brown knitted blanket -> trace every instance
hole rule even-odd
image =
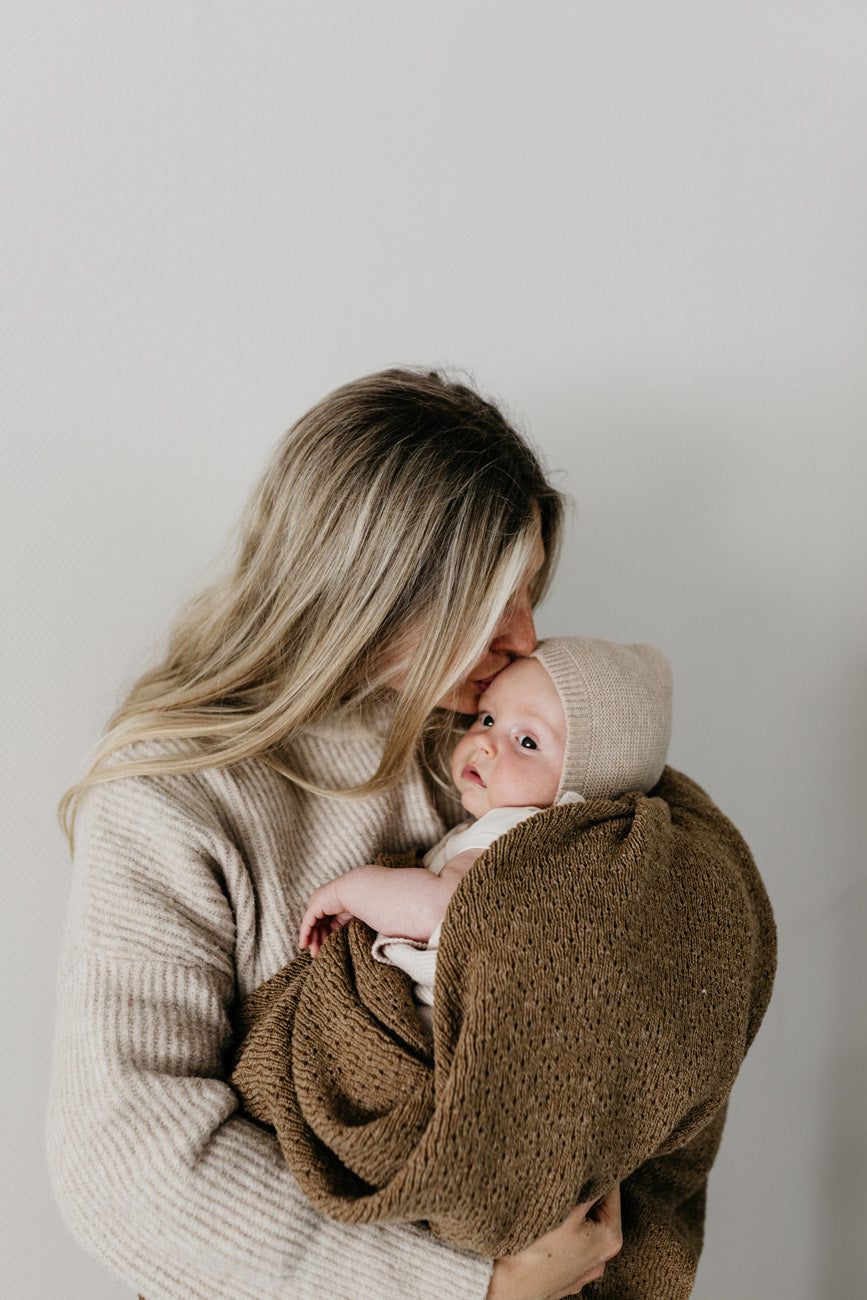
[[[492,1257],[515,1253],[561,1222],[573,1207],[623,1182],[624,1249],[586,1294],[639,1300],[689,1296],[701,1244],[706,1176],[719,1142],[726,1098],[769,1000],[775,962],[775,933],[769,902],[749,852],[737,832],[693,782],[667,768],[654,792],[552,808],[513,829],[478,859],[455,893],[443,924],[436,979],[433,1048],[420,1023],[405,974],[371,959],[371,930],[355,920],[330,939],[314,962],[305,953],[256,991],[240,1010],[241,1043],[231,1080],[250,1116],[275,1128],[287,1160],[304,1193],[322,1211],[342,1221],[423,1220],[446,1241]]]

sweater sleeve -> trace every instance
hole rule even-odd
[[[216,812],[191,808],[182,782],[122,778],[93,791],[82,814],[66,945],[61,964],[58,1027],[48,1126],[48,1150],[53,1187],[68,1225],[85,1247],[151,1300],[316,1300],[326,1293],[335,1300],[434,1300],[442,1295],[477,1300],[486,1294],[492,1261],[447,1246],[413,1225],[344,1226],[318,1214],[301,1195],[272,1135],[239,1115],[237,1097],[224,1078],[230,1055],[230,1014],[236,998],[234,960],[238,911],[256,904],[228,886],[227,843]]]

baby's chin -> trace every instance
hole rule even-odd
[[[477,819],[492,809],[486,796],[486,792],[482,787],[472,786],[463,792],[461,801],[466,811]]]

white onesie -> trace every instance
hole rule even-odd
[[[403,969],[414,982],[413,995],[423,1022],[432,1033],[432,1012],[437,953],[441,928],[440,923],[427,943],[378,933],[371,948],[375,960]],[[423,867],[437,875],[451,859],[467,849],[484,850],[512,828],[542,810],[534,806],[494,808],[479,819],[461,823],[453,828],[425,854],[422,860]],[[563,803],[583,801],[583,797],[568,791],[556,802]]]

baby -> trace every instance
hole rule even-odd
[[[480,699],[478,718],[454,749],[450,773],[465,809],[476,820],[463,822],[445,835],[422,859],[425,870],[367,865],[356,867],[314,891],[302,920],[299,941],[315,956],[328,934],[356,916],[379,932],[372,948],[377,959],[400,967],[414,980],[414,995],[423,1020],[430,1028],[438,933],[450,898],[476,858],[507,830],[553,804],[619,796],[629,791],[649,791],[659,780],[665,761],[671,726],[671,675],[667,657],[657,648],[648,644],[626,645],[586,638],[553,638],[542,643],[531,657],[517,660],[495,677]]]

